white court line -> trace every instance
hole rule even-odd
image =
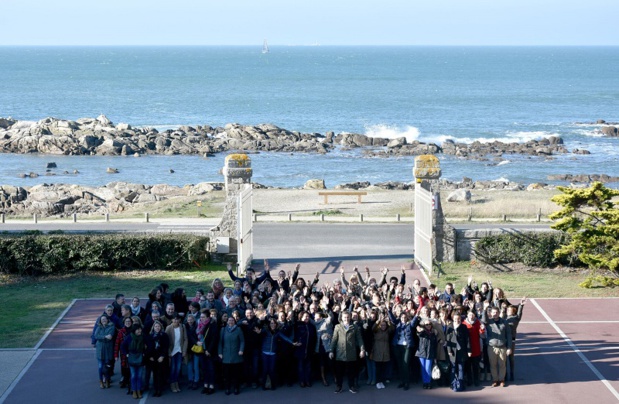
[[[573,300],[577,301],[588,300],[602,300],[615,299],[619,299],[619,297],[593,297],[579,298],[559,297],[549,297],[545,298],[536,298],[534,299],[541,300]]]
[[[91,320],[63,320],[58,324],[89,324],[91,325],[95,323]]]
[[[16,386],[30,368],[35,361],[41,353],[42,351],[37,349],[35,353],[31,358],[26,365],[19,374],[13,381],[9,386],[2,396],[0,396],[0,404],[4,403],[5,401]]]
[[[619,320],[601,320],[579,321],[575,321],[568,320],[564,321],[556,321],[553,323],[558,324],[594,324],[611,323],[609,324],[619,323]],[[522,321],[518,323],[521,324],[545,324],[548,322],[546,321]]]
[[[62,319],[68,312],[73,306],[78,299],[73,299],[73,300],[64,311],[63,311],[52,325],[41,338],[34,348],[33,348],[36,352],[19,374],[7,389],[0,397],[0,404],[4,403],[4,402],[32,365],[41,353],[43,351],[39,348],[46,339],[61,321]]]
[[[619,401],[619,394],[613,387],[610,383],[602,374],[587,358],[581,351],[561,329],[557,325],[540,306],[535,299],[530,299],[531,302],[546,319],[548,322],[580,358],[591,370],[615,397]]]
[[[73,299],[73,300],[68,306],[60,315],[54,323],[46,332],[35,346],[34,349],[39,349],[39,346],[40,347],[51,332],[55,329],[62,319],[73,306],[77,300],[78,299]]]

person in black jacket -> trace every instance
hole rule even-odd
[[[303,311],[298,314],[298,320],[294,326],[294,337],[295,347],[294,354],[298,362],[298,375],[301,388],[307,387],[311,387],[311,364],[317,341],[317,335],[316,328],[310,321],[310,316],[308,312]]]
[[[204,378],[204,387],[201,393],[209,395],[214,394],[215,380],[215,363],[218,352],[218,347],[219,329],[217,325],[217,313],[213,308],[214,314],[207,310],[202,311],[196,332],[199,340],[198,344],[201,344],[204,350],[202,358],[202,370]]]
[[[253,309],[249,308],[245,310],[245,318],[239,321],[239,325],[244,333],[245,343],[245,349],[243,357],[244,363],[244,369],[245,381],[247,384],[251,384],[252,388],[257,388],[258,384],[261,338],[260,334],[261,326],[260,320],[256,317]]]
[[[146,339],[146,364],[151,368],[154,379],[153,383],[155,392],[153,397],[160,397],[162,393],[166,379],[165,373],[166,367],[166,361],[168,357],[169,341],[167,334],[164,332],[162,323],[158,321],[154,321],[151,332]]]
[[[423,319],[417,327],[417,334],[419,338],[419,343],[416,355],[418,357],[421,364],[423,387],[425,389],[431,389],[431,373],[434,360],[436,358],[438,339],[438,332],[434,328],[430,319]]]
[[[198,324],[192,314],[187,317],[184,325],[188,342],[187,347],[188,345],[187,373],[189,384],[189,388],[195,391],[198,387],[200,375],[200,369],[201,355],[204,354],[194,353],[191,349],[193,346],[198,344],[199,340],[197,332],[197,328]]]
[[[467,327],[462,325],[462,319],[459,311],[455,311],[452,318],[453,322],[451,326],[447,328],[446,335],[446,345],[447,351],[452,367],[452,390],[457,391],[461,391],[465,389],[464,376],[464,365],[471,354],[471,349],[469,337],[469,333]]]

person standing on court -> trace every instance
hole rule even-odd
[[[245,342],[244,336],[242,331],[237,325],[235,318],[231,316],[227,320],[227,325],[222,328],[220,333],[218,353],[223,365],[223,373],[225,388],[225,395],[231,395],[231,388],[234,388],[234,394],[237,395],[240,393],[240,379],[242,375],[243,367],[243,358]]]
[[[488,353],[492,378],[492,387],[500,386],[505,388],[505,381],[507,358],[511,353],[512,341],[511,329],[505,320],[500,318],[500,310],[497,306],[490,307],[490,318],[485,320],[486,328],[486,333],[488,344]],[[484,312],[484,317],[486,316],[486,312]]]
[[[452,317],[453,321],[451,326],[447,329],[446,336],[446,344],[447,352],[451,362],[452,372],[452,380],[451,385],[453,391],[461,391],[465,389],[464,374],[464,367],[467,360],[472,354],[469,336],[469,332],[466,326],[462,324],[462,319],[459,312],[455,312]]]
[[[341,315],[341,322],[335,326],[333,337],[331,343],[331,351],[329,355],[331,359],[335,359],[335,373],[337,386],[335,392],[339,394],[342,390],[343,378],[345,372],[348,378],[349,390],[352,393],[357,393],[355,386],[355,365],[357,358],[357,351],[359,348],[359,358],[365,358],[365,349],[360,329],[351,323],[351,313],[345,310]]]

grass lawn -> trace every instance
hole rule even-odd
[[[83,274],[31,279],[0,278],[0,294],[3,304],[0,314],[0,348],[16,348],[33,347],[74,298],[113,298],[118,293],[123,293],[129,303],[131,297],[138,296],[145,299],[152,288],[162,282],[170,284],[172,289],[179,287],[185,288],[188,297],[193,297],[197,288],[209,289],[213,279],[220,277],[226,283],[229,279],[224,266],[210,264],[207,268],[183,271],[138,271]]]
[[[470,274],[478,284],[490,280],[493,286],[503,289],[507,298],[517,302],[523,296],[534,298],[554,298],[619,297],[619,288],[592,288],[588,289],[579,287],[579,283],[585,280],[587,271],[575,271],[568,269],[529,268],[522,265],[513,265],[509,267],[490,267],[475,261],[450,264],[443,264],[440,278],[435,272],[429,279],[443,290],[446,283],[450,282],[454,284],[456,293],[465,285]]]

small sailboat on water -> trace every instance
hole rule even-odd
[[[269,53],[269,49],[268,44],[266,38],[263,43],[262,53],[264,54]]]

